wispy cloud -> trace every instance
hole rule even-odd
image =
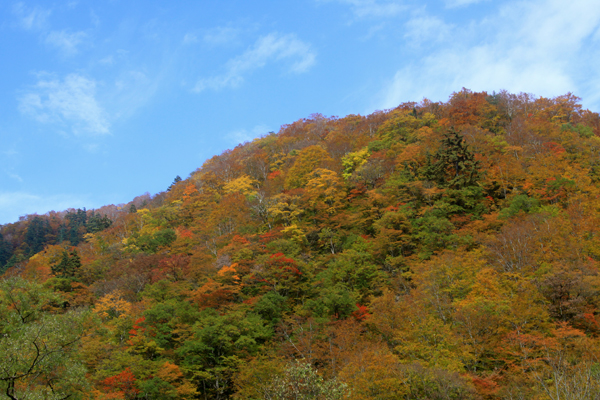
[[[39,7],[30,8],[25,6],[24,2],[17,2],[13,7],[13,14],[17,17],[19,25],[26,30],[39,30],[45,28],[47,24],[47,20],[51,13],[50,9],[46,9]]]
[[[571,91],[583,97],[600,92],[598,85],[600,74],[597,70],[581,71],[587,65],[598,65],[600,58],[599,46],[591,40],[600,25],[600,8],[592,5],[586,0],[573,0],[567,8],[561,0],[537,0],[525,2],[510,2],[476,25],[450,28],[452,39],[429,51],[429,55],[412,64],[400,68],[383,91],[382,99],[377,108],[392,107],[403,101],[420,99],[426,97],[435,100],[445,100],[449,93],[465,87],[475,90],[494,90],[505,89],[515,92],[531,92],[545,96],[555,96]]]
[[[42,42],[44,42],[48,45],[57,49],[64,55],[69,56],[76,54],[79,46],[83,43],[86,38],[87,34],[81,31],[71,32],[68,30],[51,30],[48,20],[52,10],[38,7],[27,7],[21,1],[13,6],[13,13],[16,17],[19,25],[22,29],[33,32],[39,35]],[[68,8],[72,8],[71,4],[67,4]]]
[[[12,179],[13,179],[21,183],[23,182],[23,180],[20,175],[17,174],[13,172],[7,171],[5,171],[7,175],[8,176]]]
[[[22,215],[35,213],[42,214],[51,211],[62,211],[71,208],[79,208],[86,207],[91,208],[97,206],[94,204],[90,204],[90,201],[87,197],[69,194],[62,194],[46,196],[33,194],[25,192],[0,192],[0,224],[16,222]]]
[[[68,125],[72,132],[77,135],[102,135],[110,133],[110,124],[106,113],[96,99],[96,81],[77,74],[69,74],[63,80],[55,79],[41,79],[28,91],[19,97],[19,108],[22,113],[33,117],[42,123]]]
[[[240,144],[245,142],[249,142],[269,132],[269,128],[265,125],[258,125],[250,130],[245,129],[241,129],[231,132],[225,136],[228,138],[232,145]]]
[[[455,8],[468,6],[470,5],[488,1],[490,0],[444,0],[445,4],[447,8]]]
[[[3,154],[8,157],[11,157],[16,156],[20,154],[18,151],[13,148],[10,149],[5,151],[2,151],[2,155]]]
[[[309,70],[315,63],[316,55],[310,45],[296,38],[295,35],[282,35],[275,33],[271,33],[258,39],[256,43],[249,49],[241,55],[228,61],[226,65],[228,71],[221,75],[201,80],[197,82],[194,91],[199,92],[208,89],[218,90],[227,87],[236,87],[242,83],[245,75],[253,71],[264,67],[268,63],[286,60],[293,60],[288,70],[293,73],[303,73]]]
[[[11,179],[20,183],[23,183],[23,179],[19,174],[15,172],[16,168],[14,167],[19,163],[19,159],[21,155],[19,151],[18,151],[12,146],[0,151],[0,163],[3,174]],[[0,137],[4,136],[4,132],[0,132]],[[8,139],[8,134],[7,137],[2,139]],[[9,135],[13,137],[15,135]],[[3,140],[6,142],[7,140]]]
[[[393,17],[405,12],[408,8],[404,3],[404,1],[398,0],[317,0],[323,2],[330,2],[334,1],[340,3],[349,5],[352,11],[356,16],[361,18],[370,17]]]
[[[416,46],[420,46],[424,42],[438,42],[447,39],[451,34],[452,26],[446,23],[440,18],[419,13],[418,13],[405,24],[405,32],[404,37],[409,40],[409,44]]]
[[[188,33],[184,35],[183,42],[185,44],[190,44],[198,42],[199,40],[196,34],[192,33]]]
[[[51,45],[59,49],[63,54],[68,55],[72,55],[77,53],[77,48],[83,41],[86,37],[86,32],[76,32],[70,33],[64,30],[61,31],[52,31],[47,35],[45,40],[47,44]]]
[[[109,90],[111,102],[111,109],[114,110],[111,114],[116,118],[125,118],[129,117],[146,104],[153,99],[160,86],[168,73],[168,69],[164,67],[152,72],[137,70],[125,70],[121,72],[115,81],[113,90]]]
[[[222,45],[231,43],[237,40],[242,31],[241,29],[229,26],[227,26],[214,28],[203,35],[203,41],[208,44],[213,45]]]
[[[106,65],[111,65],[114,63],[114,59],[113,55],[109,55],[99,60],[99,64]]]
[[[113,53],[103,57],[97,61],[100,64],[106,66],[111,66],[116,65],[125,61],[130,53],[129,51],[122,49],[116,49]]]

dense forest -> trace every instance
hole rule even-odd
[[[317,113],[210,159],[185,179],[178,178],[162,194],[144,195],[125,205],[26,216],[0,228],[0,399],[599,399],[600,391],[600,116],[583,108],[574,94],[545,98],[523,93],[477,93],[463,88],[444,103],[422,100],[365,116],[327,117]]]

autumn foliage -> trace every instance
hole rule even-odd
[[[54,299],[36,312],[40,315],[92,310],[72,356],[87,370],[77,393],[91,399],[255,399],[259,398],[444,399],[592,399],[600,397],[600,185],[600,116],[582,108],[574,94],[545,99],[527,94],[473,92],[463,88],[444,103],[412,102],[366,116],[326,117],[317,113],[209,159],[186,179],[178,179],[163,193],[141,196],[127,205],[28,216],[0,228],[0,263],[7,278],[19,276],[42,286]],[[4,313],[12,312],[33,295],[16,300]],[[16,332],[3,322],[0,333]]]

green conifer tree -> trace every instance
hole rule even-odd
[[[81,268],[81,261],[79,256],[76,250],[74,250],[70,253],[65,250],[61,256],[61,260],[56,264],[51,267],[51,271],[56,277],[74,279]]]
[[[441,147],[434,157],[436,161],[431,167],[430,173],[439,186],[454,189],[462,189],[469,186],[475,186],[479,178],[479,174],[478,170],[479,164],[465,142],[463,137],[455,129],[450,129],[444,136]]]

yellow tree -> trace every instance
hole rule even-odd
[[[308,208],[319,214],[334,215],[344,204],[345,195],[344,185],[338,174],[328,169],[318,168],[311,173],[307,182],[303,199]]]
[[[223,190],[226,194],[239,192],[245,195],[252,195],[256,194],[256,190],[259,182],[247,175],[243,175],[224,185]]]
[[[285,184],[286,188],[290,189],[303,187],[310,179],[315,169],[325,166],[333,161],[325,149],[317,145],[313,145],[302,150],[298,155],[293,165],[288,171]]]

